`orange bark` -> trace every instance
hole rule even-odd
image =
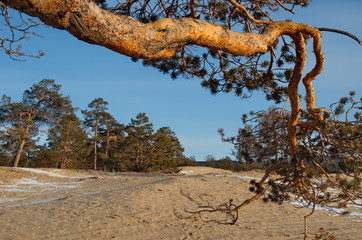
[[[48,25],[68,31],[76,37],[84,41],[106,47],[112,50],[122,54],[137,58],[158,59],[172,57],[182,46],[189,45],[197,45],[224,51],[235,55],[248,56],[258,53],[265,53],[280,35],[291,35],[302,32],[308,35],[315,34],[316,29],[304,24],[285,22],[269,22],[262,34],[252,33],[237,33],[226,29],[220,26],[199,20],[186,18],[176,19],[161,19],[152,23],[144,24],[130,17],[117,15],[100,8],[90,0],[0,0],[5,4],[20,11],[39,18]]]

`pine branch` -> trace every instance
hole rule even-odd
[[[345,35],[353,39],[359,43],[361,45],[362,45],[362,41],[359,38],[352,34],[348,32],[336,29],[326,28],[316,28],[320,31],[325,31],[332,32],[340,34]]]

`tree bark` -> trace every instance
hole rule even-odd
[[[110,157],[108,155],[109,152],[110,142],[111,137],[110,139],[110,131],[108,128],[106,131],[106,140],[105,153],[106,157]]]
[[[94,150],[93,165],[93,169],[96,170],[97,170],[97,144],[98,128],[98,124],[95,125],[94,134]]]
[[[53,27],[66,30],[79,39],[89,43],[95,44],[106,47],[121,54],[137,58],[150,59],[159,59],[171,57],[177,53],[183,45],[196,45],[221,50],[235,55],[248,56],[258,53],[265,53],[280,35],[293,35],[300,32],[313,36],[319,31],[312,27],[304,24],[288,22],[269,22],[262,34],[252,33],[237,33],[226,29],[220,26],[199,20],[186,18],[174,19],[161,19],[151,23],[145,24],[128,16],[116,15],[100,8],[90,0],[0,0],[5,4],[27,14],[40,19],[46,24]]]
[[[17,152],[14,158],[14,162],[13,167],[18,167],[19,162],[24,148],[24,146],[26,142],[25,138],[24,140],[23,138],[20,142],[19,146],[17,150]]]
[[[93,169],[96,170],[97,170],[97,141],[95,138],[94,143],[94,150],[93,165]]]

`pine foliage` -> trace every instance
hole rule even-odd
[[[29,89],[25,91],[21,102],[13,102],[10,97],[5,95],[1,98],[0,107],[0,165],[9,166],[14,165],[14,159],[18,156],[18,164],[22,166],[68,168],[91,168],[99,170],[113,171],[176,172],[179,164],[186,163],[187,159],[183,154],[184,150],[175,133],[168,127],[163,127],[155,132],[152,124],[145,113],[140,113],[126,125],[119,123],[108,111],[108,103],[102,98],[96,98],[88,105],[88,109],[81,111],[84,117],[82,121],[77,115],[77,108],[73,107],[69,98],[63,96],[60,92],[61,86],[56,84],[54,80],[45,79],[34,85]],[[45,132],[47,137],[45,141],[39,141],[40,135]]]

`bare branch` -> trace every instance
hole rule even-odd
[[[348,32],[336,29],[326,28],[318,28],[319,31],[325,31],[332,32],[344,35],[349,37],[356,41],[361,45],[362,45],[362,41],[356,36]]]
[[[8,7],[1,2],[0,3],[0,17],[4,20],[0,24],[5,28],[1,28],[2,32],[2,37],[0,34],[0,51],[4,52],[11,58],[19,61],[21,57],[31,57],[38,58],[44,55],[44,53],[40,51],[37,55],[24,53],[22,50],[22,44],[23,40],[28,39],[32,35],[36,36],[41,37],[41,36],[30,30],[42,24],[38,23],[31,20],[26,20],[22,14],[18,12],[20,23],[16,22],[15,24],[12,20]]]

